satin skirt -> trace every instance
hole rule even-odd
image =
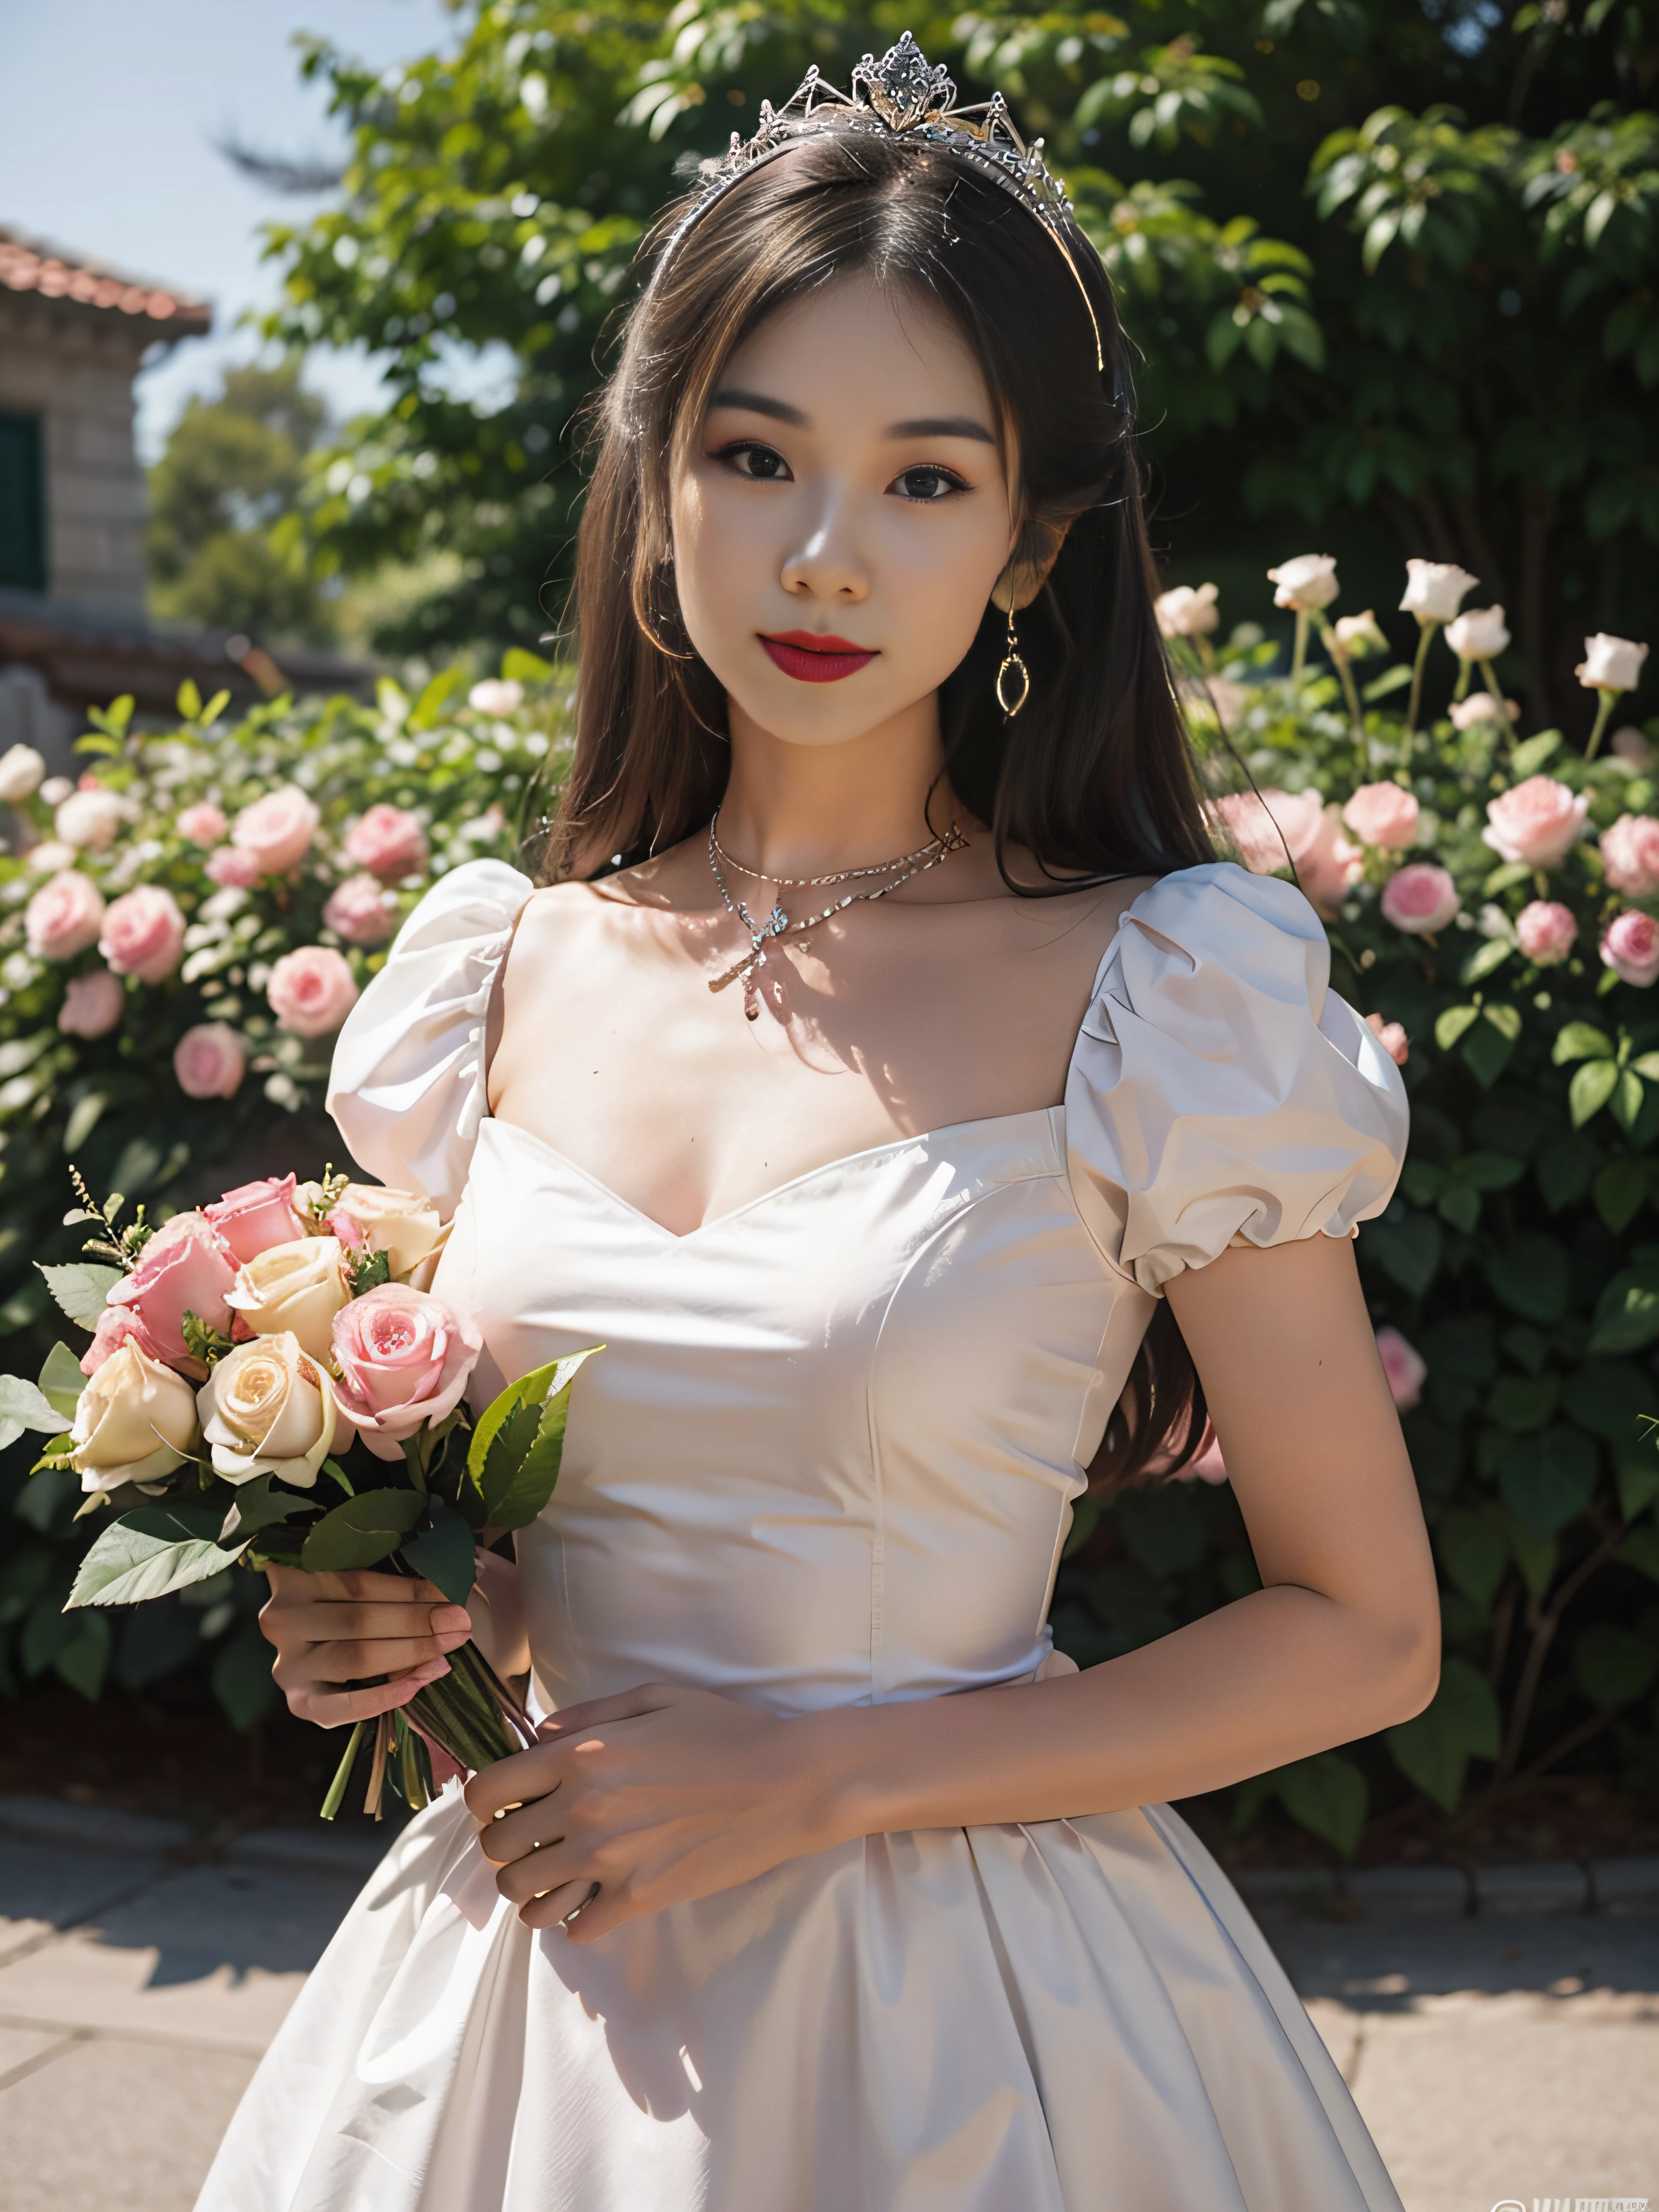
[[[1226,1879],[1185,1824],[1165,1807],[1078,1820],[878,1836],[793,1862],[734,1889],[622,1927],[588,1948],[523,1926],[499,1893],[453,1784],[400,1836],[349,1914],[255,2075],[198,2199],[198,2212],[1401,2212],[1399,2201],[1342,2080],[1274,1957]]]

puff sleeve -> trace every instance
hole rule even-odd
[[[1066,1085],[1066,1130],[1073,1194],[1107,1258],[1154,1295],[1181,1269],[1205,1265],[1235,1240],[1266,1247],[1322,1234],[1343,1238],[1389,1203],[1405,1152],[1409,1117],[1401,1073],[1364,1022],[1328,986],[1329,950],[1323,927],[1302,894],[1289,884],[1218,862],[1164,877],[1127,908],[1100,969]]]
[[[326,1104],[355,1159],[392,1188],[419,1190],[434,1198],[445,1217],[453,1212],[465,1183],[480,1123],[485,1113],[485,1030],[491,994],[520,914],[534,887],[527,878],[501,862],[483,860],[466,862],[440,879],[407,920],[381,972],[372,981],[339,1031],[331,1066]]]

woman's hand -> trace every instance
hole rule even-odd
[[[422,1686],[450,1671],[446,1654],[465,1642],[471,1631],[470,1615],[429,1582],[369,1571],[315,1573],[274,1565],[268,1571],[272,1594],[259,1615],[261,1632],[277,1650],[272,1674],[294,1715],[331,1729],[374,1717],[406,1704]],[[346,1688],[348,1683],[380,1676],[392,1678],[374,1687]]]
[[[571,1941],[586,1944],[625,1921],[732,1887],[835,1839],[822,1818],[823,1793],[811,1757],[811,1723],[781,1718],[708,1692],[650,1684],[625,1694],[573,1707],[542,1723],[539,1743],[475,1775],[464,1792],[487,1856],[499,1863],[498,1887],[527,1926],[543,1929],[566,1922]]]

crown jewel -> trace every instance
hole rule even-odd
[[[754,169],[811,137],[848,129],[912,133],[959,158],[1010,192],[1042,225],[1072,270],[1093,330],[1097,367],[1104,366],[1098,323],[1061,227],[1073,207],[1064,185],[1047,167],[1041,138],[1028,145],[1017,129],[1000,91],[981,104],[957,108],[955,83],[943,65],[931,65],[908,31],[878,60],[867,52],[853,70],[850,95],[827,83],[814,65],[781,110],[763,100],[757,131],[747,142],[733,131],[726,155],[702,169],[704,188],[669,237],[657,265],[659,273],[687,233],[716,201]]]

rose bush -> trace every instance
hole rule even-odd
[[[82,1364],[90,1375],[127,1346],[153,1364],[181,1355],[186,1311],[221,1329],[259,1325],[229,1294],[281,1226],[287,1201],[264,1192],[268,1167],[301,1158],[307,1174],[352,1166],[319,1109],[335,1025],[380,963],[398,926],[435,875],[468,857],[519,858],[520,820],[538,783],[562,772],[568,689],[550,666],[522,653],[474,687],[453,669],[416,692],[383,683],[375,701],[274,699],[237,721],[185,686],[175,728],[139,729],[126,702],[90,718],[79,781],[52,777],[27,746],[0,757],[0,1328],[6,1366],[33,1373],[53,1334],[36,1258],[73,1257],[79,1234],[64,1228],[70,1164],[167,1224],[99,1328]],[[94,1695],[107,1677],[136,1689],[201,1657],[228,1711],[247,1723],[270,1704],[269,1650],[258,1637],[252,1577],[118,1616],[60,1610],[88,1534],[73,1473],[25,1478],[27,1443],[0,1456],[0,1696],[50,1672]],[[439,1222],[416,1214],[386,1229],[349,1191],[332,1228],[342,1244],[391,1243],[435,1266]],[[302,1463],[316,1443],[258,1423],[239,1395],[211,1449],[252,1465],[259,1443]],[[313,1286],[301,1333],[327,1349],[326,1291]],[[227,1184],[252,1226],[193,1212]],[[292,1326],[275,1320],[246,1352],[277,1344]],[[280,1311],[261,1279],[261,1314]]]
[[[1502,651],[1495,610],[1460,611],[1479,579],[1443,564],[1413,563],[1403,606],[1418,622],[1410,659],[1383,669],[1362,696],[1333,608],[1341,584],[1333,568],[1278,565],[1279,601],[1296,613],[1299,666],[1290,679],[1274,672],[1278,647],[1246,625],[1224,643],[1173,636],[1170,653],[1201,743],[1218,823],[1246,866],[1281,874],[1313,842],[1261,833],[1340,816],[1360,862],[1334,904],[1316,866],[1303,886],[1328,917],[1333,987],[1356,1005],[1401,1065],[1414,1120],[1399,1193],[1356,1244],[1382,1362],[1403,1418],[1440,1571],[1445,1656],[1440,1695],[1406,1726],[1241,1785],[1232,1801],[1241,1826],[1270,1798],[1340,1850],[1353,1849],[1368,1814],[1417,1794],[1444,1814],[1597,1766],[1644,1790],[1659,1784],[1659,1458],[1643,1418],[1659,1413],[1659,781],[1650,736],[1628,717],[1645,656],[1638,641],[1587,637],[1584,682],[1598,696],[1576,734],[1526,728],[1467,691],[1469,660]],[[1083,1512],[1058,1586],[1055,1633],[1079,1662],[1130,1648],[1255,1583],[1244,1531],[1212,1444],[1194,1474]],[[1598,742],[1615,704],[1626,724],[1605,753]]]

